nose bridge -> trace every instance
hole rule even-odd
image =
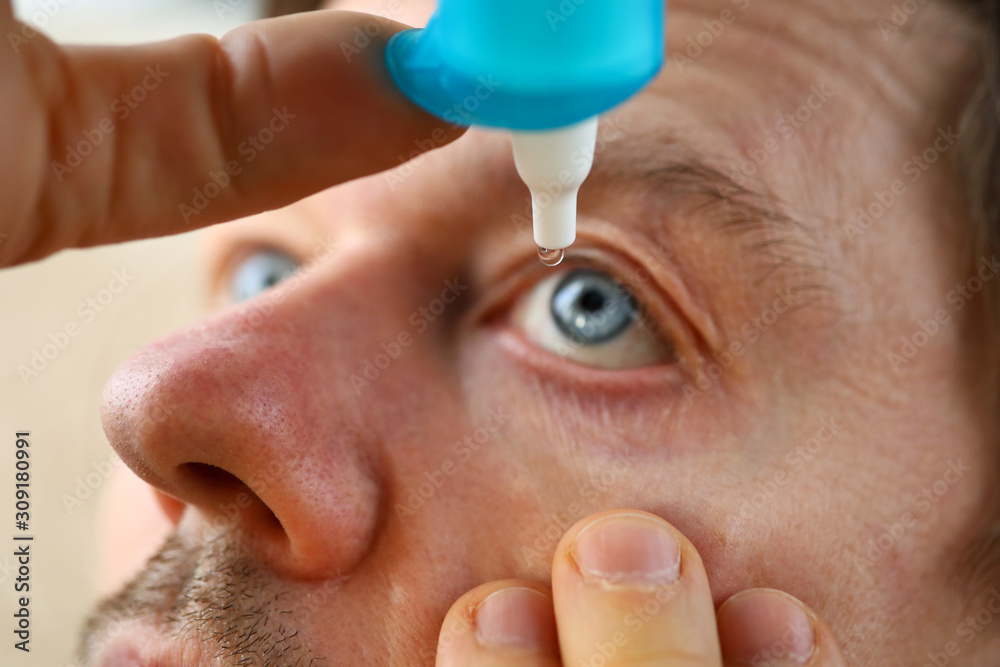
[[[401,424],[400,397],[416,397],[435,370],[415,349],[426,341],[401,339],[411,312],[419,313],[421,288],[385,275],[402,265],[386,255],[392,251],[359,245],[330,252],[303,277],[150,345],[119,369],[106,387],[102,417],[110,441],[126,463],[148,482],[193,507],[204,530],[216,535],[228,530],[242,530],[244,543],[278,570],[299,577],[321,576],[331,571],[349,572],[371,545],[380,507],[379,459],[389,413]],[[368,364],[379,372],[362,387],[350,378],[363,378]],[[421,380],[404,379],[412,362],[421,364]],[[439,290],[451,300],[460,284],[442,282]]]

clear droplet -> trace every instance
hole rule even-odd
[[[565,252],[564,249],[555,249],[551,250],[543,247],[538,247],[538,256],[542,264],[546,266],[553,267],[559,265],[563,260],[565,256]]]

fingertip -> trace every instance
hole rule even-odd
[[[514,648],[554,654],[558,651],[555,615],[551,596],[535,588],[522,586],[510,586],[495,591],[482,600],[472,612],[476,639],[482,647]]]
[[[513,579],[490,582],[477,587],[466,593],[454,603],[445,618],[437,645],[437,666],[444,667],[478,665],[518,665],[544,667],[558,664],[558,641],[555,615],[550,591],[541,584],[524,580]]]
[[[552,582],[562,657],[567,664],[590,664],[592,659],[613,654],[617,664],[672,664],[681,657],[688,664],[717,664],[721,662],[715,624],[715,611],[704,566],[694,546],[677,529],[655,514],[629,509],[620,509],[597,513],[582,520],[568,530],[556,550]]]
[[[627,556],[633,560],[631,564],[623,563],[627,569],[634,569],[643,565],[647,571],[659,569],[660,584],[684,578],[708,581],[701,558],[693,544],[674,526],[658,515],[640,510],[622,508],[599,512],[580,520],[567,531],[557,546],[554,571],[571,565],[574,570],[580,571],[581,544],[590,540],[585,533],[593,535],[601,525],[610,528],[613,523],[620,533],[633,535],[640,526],[647,525],[652,528],[645,543],[645,549],[619,550],[619,557],[623,558]],[[650,560],[658,556],[659,566]],[[609,558],[616,555],[608,553]]]
[[[770,667],[833,667],[845,664],[830,630],[817,614],[796,598],[779,590],[761,588],[742,591],[727,599],[718,609],[717,620],[720,643],[725,664],[733,667],[766,665]]]

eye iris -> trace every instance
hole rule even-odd
[[[297,270],[298,266],[294,259],[281,252],[270,250],[263,250],[255,253],[243,261],[234,273],[232,283],[232,299],[237,302],[249,299],[277,284],[291,275]]]
[[[555,288],[551,304],[551,313],[558,328],[567,337],[582,344],[594,345],[609,341],[625,331],[637,318],[636,300],[621,285],[605,274],[589,269],[577,269],[569,273]]]

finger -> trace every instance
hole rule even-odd
[[[780,591],[769,589],[750,589],[736,594],[724,602],[718,610],[717,621],[723,655],[727,667],[745,666],[760,667],[844,667],[846,663],[828,626],[812,611],[796,599]]]
[[[6,122],[0,124],[0,145],[11,150],[0,173],[0,202],[4,205],[10,237],[0,247],[0,261],[36,259],[63,247],[84,246],[179,232],[281,206],[332,185],[389,168],[422,151],[448,143],[462,132],[420,110],[394,88],[383,61],[385,42],[405,26],[365,14],[323,11],[249,23],[219,39],[198,34],[153,44],[129,47],[58,47],[39,33],[18,42],[16,49],[0,49],[0,72],[5,98],[18,101],[3,111]],[[0,24],[21,37],[24,26],[7,17]]]
[[[560,667],[552,598],[545,588],[537,584],[521,580],[505,580],[482,585],[467,593],[454,604],[445,619],[439,639],[436,666],[441,667],[500,667],[516,665],[530,667]]]
[[[721,663],[714,608],[704,567],[696,549],[680,532],[655,515],[632,510],[613,510],[595,515],[575,524],[564,536],[556,550],[553,571],[553,590],[561,651],[565,665],[595,665],[641,667],[718,667]]]

